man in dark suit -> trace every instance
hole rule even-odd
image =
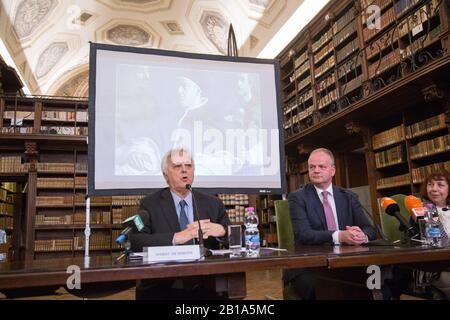
[[[194,215],[194,210],[198,209],[199,218],[203,234],[205,248],[215,249],[219,247],[219,242],[223,240],[226,234],[226,230],[229,220],[222,202],[218,199],[212,196],[195,191],[194,194],[198,208],[194,208],[192,193],[186,188],[186,184],[192,184],[194,177],[194,162],[188,151],[182,148],[178,148],[170,151],[163,157],[161,166],[163,174],[169,187],[161,190],[142,199],[140,209],[144,210],[149,214],[144,219],[145,228],[141,231],[130,234],[131,250],[140,252],[144,246],[163,246],[192,244],[199,234],[199,227]],[[155,281],[141,281],[136,290],[136,299],[202,298],[201,294],[207,292],[200,289],[202,284],[193,278],[183,282],[175,279],[166,279]]]
[[[341,188],[332,185],[332,179],[335,173],[334,156],[328,149],[320,148],[313,151],[308,159],[309,175],[311,182],[299,190],[290,194],[288,198],[290,212],[296,244],[335,244],[360,245],[376,238],[376,231],[365,216],[356,194],[348,190]],[[313,273],[309,269],[285,270],[284,280],[291,282],[299,295],[305,299],[315,299]]]

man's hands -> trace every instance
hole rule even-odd
[[[198,237],[199,232],[198,231],[199,228],[197,220],[187,225],[186,229],[179,232],[175,233],[175,244],[183,244],[193,239]],[[221,237],[225,235],[225,230],[223,226],[219,224],[211,222],[210,219],[205,219],[200,221],[201,228],[203,232],[203,238],[206,239],[211,236],[214,237]]]
[[[360,245],[367,242],[369,240],[368,239],[365,233],[357,226],[346,226],[346,230],[344,231],[339,231],[338,235],[340,243],[345,243],[351,245]]]

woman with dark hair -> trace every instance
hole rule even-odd
[[[431,202],[436,206],[439,214],[439,220],[442,226],[443,245],[449,245],[448,239],[450,238],[450,196],[449,192],[450,178],[450,173],[444,169],[434,171],[427,176],[420,189],[420,193],[424,200]],[[450,297],[450,271],[443,271],[434,275],[433,273],[429,282],[431,286],[437,289],[445,295],[448,300]],[[425,274],[432,275],[427,273]]]

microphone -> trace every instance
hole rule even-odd
[[[126,219],[121,223],[125,227],[116,239],[116,244],[121,244],[126,241],[130,232],[135,229],[139,232],[144,228],[144,224],[142,216],[148,215],[146,214],[148,213],[144,210],[139,210],[136,214]]]
[[[380,203],[384,210],[388,215],[393,216],[398,220],[400,224],[399,229],[401,231],[407,231],[407,232],[410,237],[414,236],[413,233],[414,233],[414,229],[405,218],[400,213],[400,209],[396,201],[393,199],[389,197],[385,197],[381,199],[381,203]]]
[[[201,226],[200,220],[197,208],[198,208],[192,188],[191,184],[187,184],[186,183],[185,188],[191,192],[194,206],[193,210],[196,220],[197,218],[198,226],[199,230],[198,231],[199,243],[201,255],[207,257],[213,254],[210,250],[205,249],[203,236],[203,232]]]
[[[414,222],[418,223],[418,219],[422,219],[425,217],[426,213],[426,209],[421,199],[412,195],[410,195],[405,197],[404,202],[406,208],[411,215]]]

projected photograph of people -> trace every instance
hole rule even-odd
[[[122,64],[117,66],[116,75],[117,90],[115,120],[115,176],[160,175],[160,157],[172,147],[185,147],[193,152],[197,176],[261,175],[264,160],[263,145],[268,140],[261,137],[262,125],[260,85],[259,75],[245,72],[217,72],[209,70],[194,70],[194,69]]]

